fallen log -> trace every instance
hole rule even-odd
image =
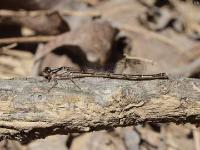
[[[9,139],[20,141],[22,143],[27,143],[35,139],[43,138],[50,135],[59,134],[77,133],[104,130],[119,127],[131,126],[139,124],[143,124],[148,122],[161,123],[174,122],[178,124],[189,123],[198,124],[200,120],[200,80],[196,79],[182,78],[178,79],[174,78],[138,81],[132,81],[116,79],[109,79],[93,77],[89,77],[85,78],[73,79],[81,89],[77,88],[70,80],[57,80],[58,84],[54,88],[50,88],[55,85],[53,81],[47,82],[46,80],[39,78],[17,78],[6,80],[0,80],[0,140]]]

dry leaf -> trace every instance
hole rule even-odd
[[[122,139],[117,136],[111,134],[104,131],[98,131],[100,132],[96,132],[84,134],[74,139],[74,140],[70,149],[71,150],[105,150],[126,150],[126,148],[124,144],[123,143]]]
[[[57,49],[57,51],[59,51],[58,49],[61,49],[63,54],[67,54],[69,56],[75,56],[76,60],[73,61],[79,62],[80,67],[81,66],[85,66],[89,63],[95,63],[101,65],[105,64],[109,57],[110,57],[112,45],[114,40],[117,33],[117,30],[112,27],[108,22],[102,21],[94,21],[92,22],[88,22],[84,24],[77,29],[64,34],[59,36],[54,40],[39,48],[38,49],[36,55],[35,64],[36,64],[50,53]],[[60,60],[58,59],[59,60],[54,60],[55,64]],[[80,62],[81,58],[83,60]]]

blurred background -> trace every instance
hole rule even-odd
[[[0,78],[23,77],[31,76],[35,77],[41,74],[42,69],[47,66],[54,67],[67,66],[76,68],[78,70],[87,70],[89,68],[99,71],[103,71],[116,73],[137,74],[148,74],[165,72],[171,75],[196,78],[200,78],[200,7],[197,0],[193,4],[193,0],[0,0]],[[147,124],[123,128],[119,128],[107,131],[102,131],[80,134],[74,134],[50,136],[44,139],[36,140],[30,143],[23,145],[15,141],[6,140],[0,142],[0,149],[5,150],[52,150],[56,149],[65,150],[200,150],[200,130],[193,125],[189,124],[181,125],[171,124]]]

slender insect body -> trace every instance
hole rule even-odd
[[[80,89],[81,89],[74,81],[73,79],[75,78],[92,77],[97,77],[115,79],[132,80],[147,80],[164,79],[168,79],[168,76],[164,73],[154,74],[148,75],[134,74],[136,75],[128,74],[120,74],[108,73],[91,71],[89,72],[85,72],[74,70],[73,69],[73,68],[66,67],[62,67],[53,69],[49,67],[46,67],[43,71],[43,76],[49,81],[53,79],[56,80],[61,80],[68,79],[72,81],[74,85]]]

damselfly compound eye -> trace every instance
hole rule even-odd
[[[50,73],[51,72],[51,68],[49,67],[45,67],[43,71],[43,73]]]
[[[196,5],[200,6],[200,0],[193,0],[193,4]]]

